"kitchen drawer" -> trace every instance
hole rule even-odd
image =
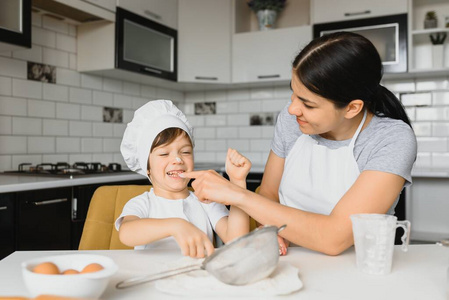
[[[324,23],[357,19],[369,18],[379,16],[391,15],[407,13],[408,9],[407,0],[340,0],[336,6],[336,0],[312,0],[312,19],[313,23]]]

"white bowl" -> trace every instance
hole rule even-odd
[[[96,299],[99,298],[106,288],[108,284],[110,277],[117,272],[118,267],[112,259],[104,256],[88,254],[71,254],[67,255],[57,255],[38,258],[26,261],[22,263],[22,273],[25,284],[31,296],[35,297],[42,294]],[[61,272],[68,269],[74,269],[80,271],[88,264],[95,263],[102,265],[104,269],[96,272],[80,274],[66,275],[53,275],[41,274],[32,272],[33,268],[37,265],[44,262],[51,262],[58,266]]]

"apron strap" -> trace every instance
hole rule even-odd
[[[364,115],[362,120],[357,129],[349,145],[349,147],[353,149],[355,144],[355,142],[358,136],[359,135],[364,124],[367,116],[367,111],[365,108],[364,113]]]

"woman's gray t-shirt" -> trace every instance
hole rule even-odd
[[[411,172],[417,153],[417,143],[415,135],[412,129],[404,121],[383,117],[373,116],[369,124],[359,135],[355,143],[354,150],[354,156],[358,165],[360,172],[367,170],[373,170],[391,173],[401,176],[406,180],[405,187],[412,183]],[[285,159],[298,138],[302,134],[296,121],[296,117],[288,113],[289,102],[282,110],[279,115],[277,120],[273,139],[271,145],[271,150],[278,156]],[[339,141],[325,139],[316,134],[311,136],[320,144],[332,149],[336,149],[349,144],[351,139]],[[396,206],[395,202],[392,208]]]

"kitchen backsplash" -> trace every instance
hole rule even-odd
[[[264,164],[267,158],[274,129],[273,123],[277,114],[289,100],[291,92],[289,86],[270,85],[254,88],[190,92],[186,93],[80,73],[76,72],[76,27],[51,18],[34,14],[32,33],[33,47],[27,50],[0,53],[0,171],[15,169],[19,163],[28,162],[35,164],[46,162],[53,163],[63,161],[73,163],[77,161],[110,163],[115,162],[124,164],[119,149],[122,135],[136,108],[153,99],[171,99],[183,109],[194,128],[195,142],[195,158],[197,162],[224,162],[228,147],[236,148],[250,158],[254,164]],[[416,165],[420,167],[449,168],[449,76],[428,79],[389,80],[382,83],[397,94],[405,105],[418,139],[418,157]],[[50,83],[27,79],[27,68],[28,62],[56,67],[56,83]],[[122,123],[104,122],[104,111],[121,113]]]
[[[289,87],[271,86],[261,88],[231,90],[192,92],[185,93],[184,110],[195,128],[196,144],[196,160],[223,162],[226,154],[227,147],[232,147],[240,150],[251,159],[253,163],[264,164],[268,155],[271,140],[275,126],[250,126],[251,115],[255,113],[261,114],[279,111],[289,101],[291,92]],[[449,76],[436,78],[399,80],[389,80],[382,83],[399,97],[403,103],[416,133],[418,142],[418,156],[415,166],[423,168],[449,168]],[[216,102],[216,115],[195,115],[194,102]]]

